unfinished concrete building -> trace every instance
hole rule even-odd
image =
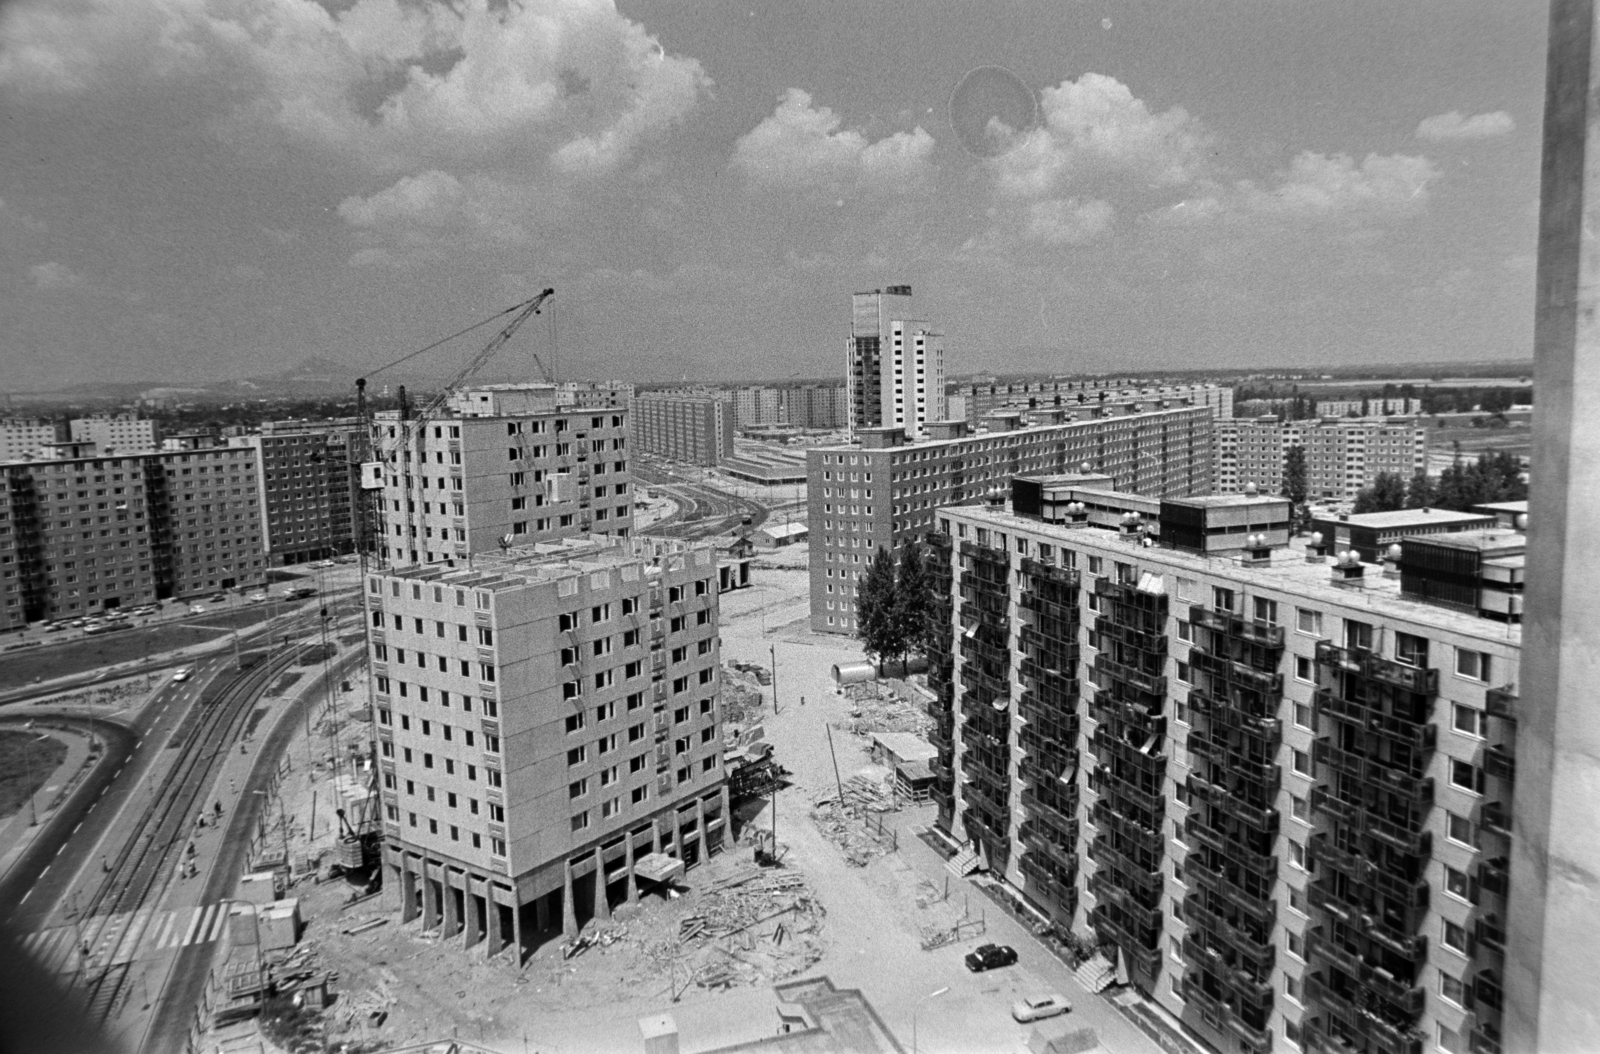
[[[372,707],[383,783],[385,895],[404,922],[422,916],[423,927],[495,954],[512,944],[520,951],[560,932],[573,937],[584,923],[638,897],[642,884],[662,883],[725,846],[728,814],[720,724],[717,566],[712,548],[661,540],[590,537],[478,555],[471,570],[422,565],[369,575],[365,585],[372,665]]]

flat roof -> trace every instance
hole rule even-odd
[[[1528,500],[1513,501],[1489,503],[1482,503],[1474,506],[1475,509],[1491,510],[1518,513],[1527,513],[1529,504]]]
[[[985,521],[999,528],[1052,535],[1074,542],[1089,542],[1108,550],[1125,549],[1148,566],[1166,564],[1175,572],[1190,571],[1224,575],[1240,583],[1301,595],[1334,606],[1372,609],[1391,617],[1426,624],[1466,636],[1494,639],[1514,647],[1520,646],[1522,626],[1502,623],[1402,595],[1400,578],[1383,576],[1377,565],[1369,564],[1359,586],[1335,586],[1332,581],[1332,562],[1308,561],[1305,538],[1294,538],[1288,547],[1273,550],[1271,561],[1265,565],[1244,563],[1237,554],[1206,556],[1164,547],[1142,548],[1109,531],[1094,528],[1074,529],[1017,516],[1006,509],[980,506],[952,506],[940,510],[940,515],[956,519]],[[1449,536],[1429,536],[1428,542]]]
[[[1214,508],[1237,507],[1255,505],[1288,503],[1289,499],[1285,497],[1266,495],[1251,495],[1240,493],[1184,497],[1166,498],[1160,499],[1166,503]]]
[[[1523,551],[1526,547],[1526,536],[1522,533],[1506,529],[1494,529],[1490,528],[1416,537],[1413,541],[1430,545],[1475,550],[1484,553],[1511,550]]]
[[[393,577],[422,580],[455,587],[493,589],[541,581],[550,581],[613,568],[652,562],[662,557],[681,556],[700,551],[712,554],[711,543],[687,543],[672,539],[639,536],[631,538],[571,538],[473,554],[470,566],[447,567],[439,563],[410,566],[378,573]]]
[[[903,759],[910,761],[924,761],[937,757],[938,751],[924,739],[912,733],[882,732],[875,732],[871,734],[872,740]]]
[[[809,528],[807,523],[797,522],[768,526],[764,525],[757,529],[772,537],[785,537],[808,532]]]
[[[1378,530],[1451,523],[1480,522],[1488,518],[1488,514],[1463,512],[1439,509],[1405,509],[1361,514],[1353,514],[1336,518],[1318,517],[1321,522],[1373,528]]]

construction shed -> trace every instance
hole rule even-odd
[[[873,761],[889,767],[893,775],[896,793],[902,797],[917,802],[923,802],[930,799],[934,778],[928,763],[937,757],[937,750],[922,738],[911,733],[875,732],[871,734],[871,756]]]

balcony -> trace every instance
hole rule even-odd
[[[1190,661],[1196,670],[1221,680],[1226,683],[1238,685],[1269,696],[1281,696],[1283,688],[1283,677],[1281,673],[1260,670],[1205,647],[1195,645],[1190,648]]]
[[[1487,748],[1484,755],[1484,768],[1489,776],[1509,782],[1515,781],[1515,762],[1513,750],[1506,745],[1496,744]]]
[[[1037,854],[1031,850],[1024,853],[1019,860],[1019,869],[1027,880],[1027,887],[1030,892],[1042,895],[1069,914],[1075,911],[1077,900],[1076,890],[1070,880],[1065,880],[1039,859]]]
[[[1417,667],[1385,659],[1367,650],[1338,647],[1325,640],[1316,645],[1316,660],[1318,664],[1338,669],[1369,679],[1393,685],[1412,692],[1424,695],[1437,695],[1438,671],[1434,669]]]
[[[1231,919],[1215,910],[1201,897],[1192,895],[1183,899],[1183,915],[1191,926],[1205,931],[1210,939],[1225,943],[1247,957],[1262,964],[1269,971],[1275,962],[1276,950],[1270,939],[1270,929],[1257,926],[1246,915]]]
[[[1192,812],[1184,822],[1185,833],[1227,859],[1238,863],[1249,869],[1266,874],[1270,868],[1275,871],[1276,860],[1269,852],[1261,852],[1250,847],[1234,833],[1207,826],[1199,815]]]
[[[1512,721],[1516,720],[1516,709],[1518,700],[1517,689],[1513,684],[1487,690],[1485,694],[1485,702],[1487,711],[1490,716]]]
[[[1144,932],[1159,932],[1163,921],[1160,907],[1149,907],[1140,901],[1136,893],[1118,884],[1113,873],[1100,869],[1088,878],[1086,887],[1102,906],[1114,905],[1121,913],[1131,931]]]
[[[1064,837],[1077,838],[1078,825],[1074,810],[1069,811],[1060,807],[1066,803],[1059,799],[1053,800],[1043,797],[1031,789],[1024,789],[1020,795],[1020,802],[1030,815],[1041,819],[1047,823]]]
[[[1283,648],[1285,639],[1285,632],[1282,626],[1244,619],[1229,612],[1214,611],[1202,605],[1192,605],[1190,609],[1191,621],[1214,632],[1236,637],[1267,648]]]
[[[1418,763],[1411,772],[1397,768],[1391,763],[1361,754],[1336,748],[1332,736],[1320,736],[1313,743],[1313,759],[1319,764],[1347,774],[1361,782],[1390,792],[1412,804],[1424,806],[1432,803],[1432,779],[1421,777],[1422,766]]]
[[[1092,668],[1096,673],[1131,686],[1137,690],[1165,699],[1167,691],[1167,679],[1163,676],[1149,674],[1110,659],[1102,653],[1097,655]]]
[[[1396,712],[1386,712],[1381,705],[1348,698],[1328,689],[1321,689],[1313,694],[1313,706],[1317,718],[1332,717],[1355,725],[1366,733],[1384,737],[1424,755],[1431,753],[1436,747],[1437,728],[1429,721],[1429,706],[1418,706],[1405,713],[1396,703]]]
[[[1478,867],[1478,879],[1481,890],[1500,896],[1507,895],[1509,887],[1508,859],[1504,856],[1480,863]]]
[[[1259,1005],[1271,1003],[1273,992],[1270,984],[1260,980],[1249,970],[1240,965],[1230,963],[1227,956],[1203,942],[1192,932],[1183,939],[1182,946],[1186,960],[1189,964],[1207,967],[1218,981],[1237,994],[1242,1001]],[[1270,959],[1264,969],[1270,976]]]
[[[1498,802],[1489,802],[1483,806],[1480,815],[1480,823],[1483,829],[1500,836],[1509,837],[1512,833],[1512,817],[1509,805]]]
[[[1099,905],[1089,913],[1088,923],[1102,938],[1117,944],[1140,968],[1147,975],[1156,973],[1160,964],[1160,929],[1140,933],[1127,927],[1104,905]]]
[[[1226,865],[1206,861],[1204,853],[1191,851],[1183,861],[1184,876],[1250,918],[1254,924],[1269,929],[1276,923],[1276,909],[1269,890],[1256,894],[1238,885],[1230,875]]]

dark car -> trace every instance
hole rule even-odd
[[[1012,965],[1017,962],[1017,952],[1009,946],[986,944],[975,949],[965,957],[965,964],[970,971],[977,972]]]

